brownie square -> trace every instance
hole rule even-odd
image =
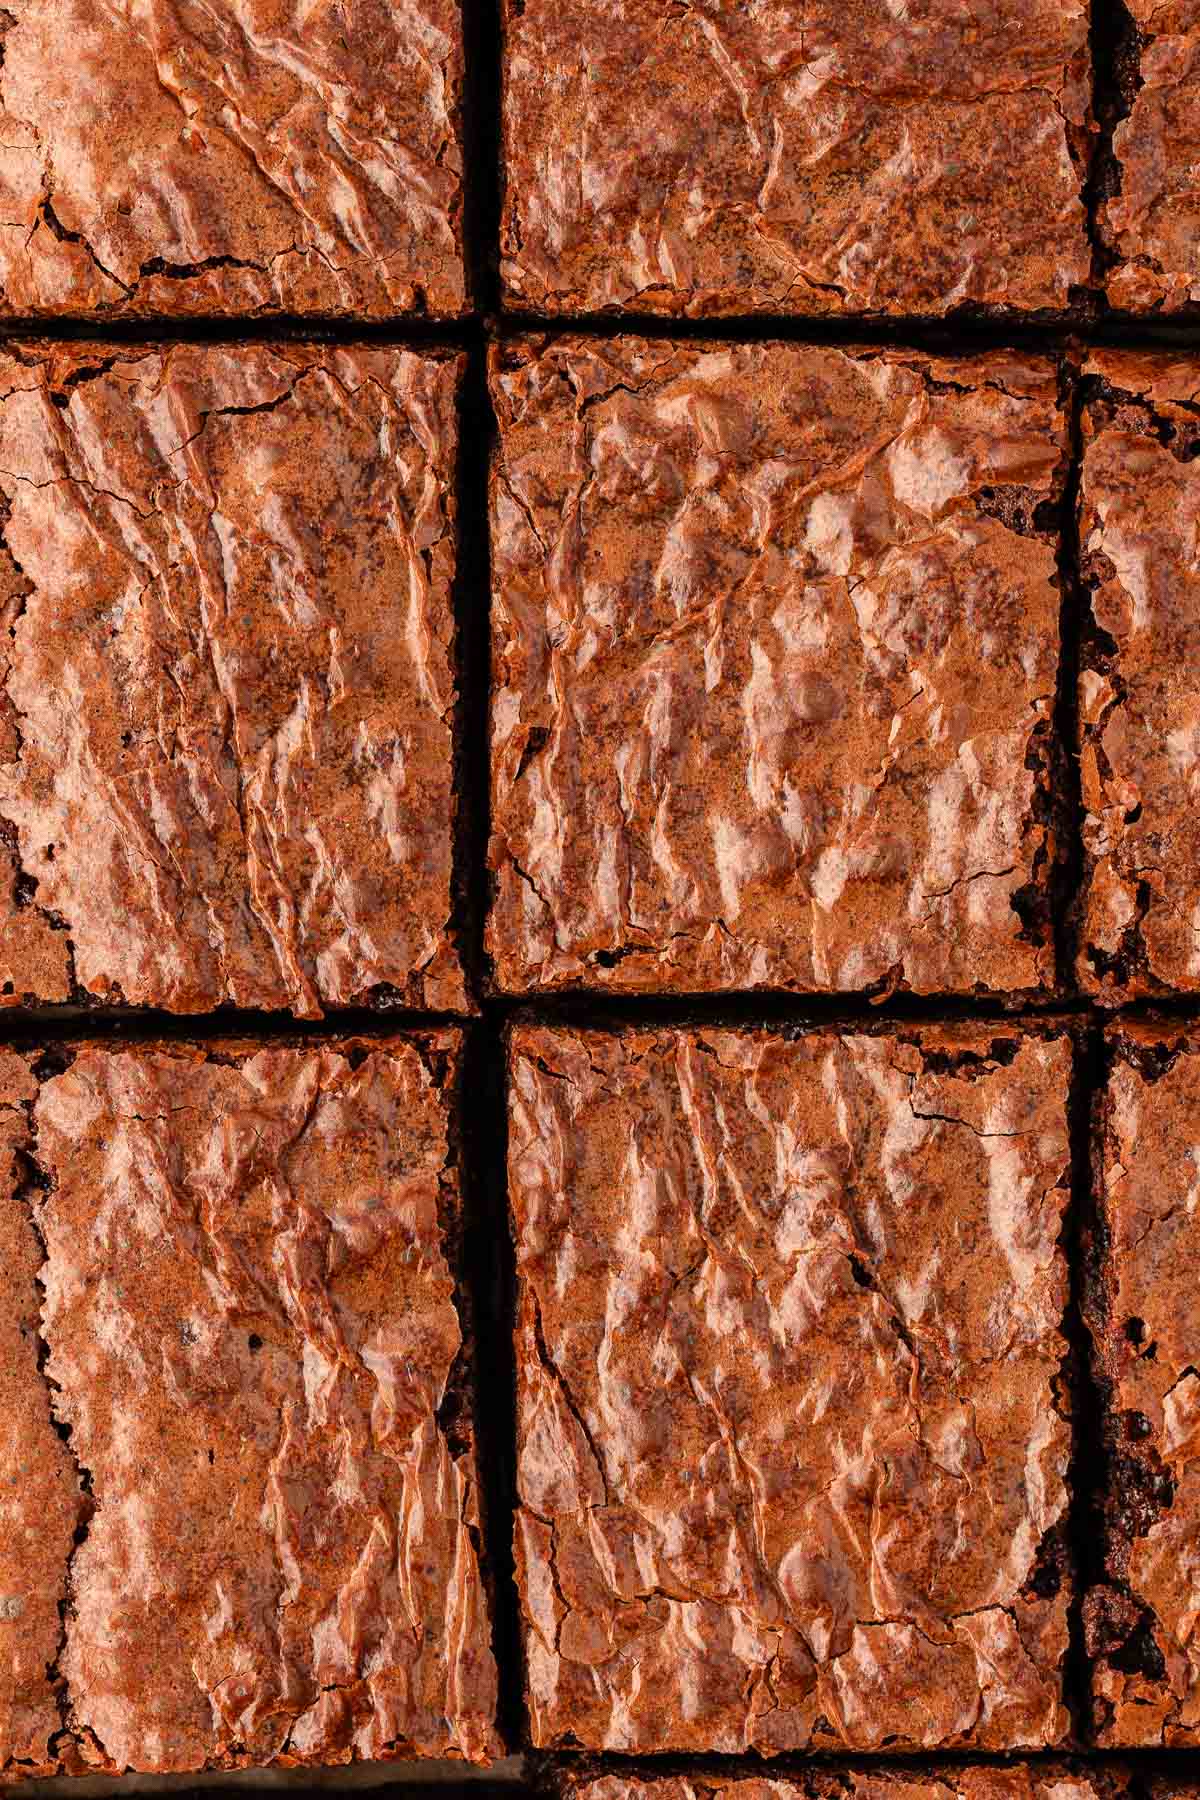
[[[1124,1800],[1142,1787],[1131,1782],[1127,1770],[1053,1760],[1003,1765],[939,1763],[894,1770],[881,1766],[841,1766],[835,1771],[814,1767],[784,1776],[743,1775],[708,1766],[669,1775],[647,1776],[593,1767],[559,1769],[551,1787],[556,1800]]]
[[[0,19],[3,84],[0,136],[0,312],[19,315],[249,315],[276,312],[330,316],[459,315],[466,305],[462,251],[462,24],[458,0],[323,0],[301,9],[216,5],[184,0],[169,9],[116,7],[99,0],[21,0]]]
[[[1096,1116],[1097,1215],[1092,1245],[1088,1305],[1096,1375],[1102,1391],[1108,1455],[1101,1511],[1104,1578],[1084,1599],[1085,1640],[1092,1659],[1093,1726],[1097,1742],[1107,1746],[1195,1745],[1200,1734],[1200,1649],[1195,1640],[1195,1570],[1200,1560],[1199,1364],[1200,1304],[1195,1287],[1200,1235],[1196,1214],[1196,1146],[1200,1141],[1200,1037],[1183,1026],[1164,1023],[1126,1024],[1109,1035],[1112,1064]]]
[[[1107,271],[1107,292],[1112,305],[1138,312],[1191,308],[1200,297],[1200,207],[1194,172],[1200,156],[1200,8],[1191,0],[1124,0],[1116,15],[1119,27],[1115,71],[1122,115],[1113,132],[1110,165],[1097,220]]]
[[[1088,157],[1088,12],[1083,0],[922,0],[887,8],[862,0],[774,0],[771,5],[663,7],[662,0],[503,0],[505,193],[500,269],[508,304],[545,315],[617,310],[693,315],[743,313],[940,315],[957,310],[1060,308],[1091,276],[1083,192]]]
[[[83,999],[200,1012],[225,1004],[319,1016],[324,1007],[397,1002],[455,1011],[468,1005],[452,927],[454,470],[459,359],[382,349],[173,346],[156,348],[9,347],[0,362],[0,981],[7,1004]]]
[[[456,1288],[460,1210],[451,1110],[460,1040],[449,1032],[332,1043],[76,1046],[14,1088],[12,1131],[22,1131],[30,1179],[10,1186],[5,1209],[22,1247],[2,1286],[5,1329],[25,1332],[16,1374],[26,1395],[33,1476],[25,1505],[46,1507],[45,1571],[24,1563],[20,1516],[0,1540],[0,1579],[9,1605],[29,1598],[16,1623],[50,1643],[54,1705],[26,1679],[15,1745],[37,1763],[114,1774],[433,1755],[486,1760],[494,1748],[496,1681],[477,1548],[479,1514],[465,1330]],[[46,1432],[46,1386],[78,1467],[64,1497],[60,1441]],[[37,1372],[33,1276],[43,1289],[44,1380]],[[71,1555],[72,1500],[86,1524]],[[66,1590],[61,1633],[48,1608]],[[44,1263],[30,1251],[31,1227],[44,1245]]]
[[[657,991],[761,989],[1018,995],[1052,988],[1050,750],[1058,649],[1057,505],[1064,477],[1065,423],[1052,362],[1003,354],[950,362],[907,351],[568,339],[508,342],[493,351],[492,384],[500,429],[493,469],[492,953],[497,987],[511,993],[572,986]]]
[[[589,1031],[522,1027],[512,1033],[509,1174],[519,1276],[517,1568],[524,1620],[529,1710],[534,1744],[626,1751],[1009,1749],[1057,1744],[1068,1729],[1061,1680],[1070,1575],[1064,1536],[1069,1429],[1062,1372],[1066,1274],[1059,1242],[1068,1185],[1069,1040],[996,1030],[774,1033],[765,1030]]]
[[[1193,551],[1200,512],[1200,361],[1106,351],[1095,353],[1085,366],[1084,450],[1080,496],[1080,540],[1084,581],[1091,592],[1092,622],[1084,640],[1079,699],[1086,860],[1078,972],[1084,987],[1105,1003],[1200,987],[1200,824],[1194,801],[1200,746],[1200,585]]]

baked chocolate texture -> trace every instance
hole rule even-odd
[[[1061,308],[1091,276],[1083,193],[1088,157],[1088,9],[1082,0],[932,0],[882,9],[871,0],[776,0],[771,6],[664,6],[660,0],[504,0],[504,203],[501,270],[507,304],[547,315],[616,309],[673,314],[743,313],[941,315],[962,308]]]
[[[326,1007],[379,1003],[464,1011],[467,1001],[452,926],[454,473],[458,360],[389,350],[277,346],[136,348],[7,345],[0,361],[0,982],[6,1004],[83,1000],[202,1013],[223,1004],[319,1016]]]
[[[1107,1463],[1102,1499],[1104,1576],[1083,1602],[1087,1645],[1093,1659],[1094,1736],[1104,1746],[1190,1746],[1200,1737],[1200,1649],[1195,1642],[1193,1569],[1200,1558],[1200,1389],[1195,1344],[1200,1318],[1195,1276],[1200,1237],[1195,1210],[1195,1148],[1200,1132],[1200,1037],[1180,1025],[1129,1022],[1111,1032],[1112,1066],[1096,1112],[1097,1215],[1091,1248],[1088,1319],[1093,1338],[1095,1372],[1104,1395]]]
[[[1102,1001],[1114,1003],[1172,991],[1200,992],[1200,822],[1194,801],[1200,750],[1200,588],[1193,553],[1200,507],[1200,360],[1100,350],[1085,364],[1080,528],[1081,572],[1091,596],[1091,626],[1085,634],[1079,695],[1085,862],[1078,973],[1083,986]]]
[[[185,0],[137,11],[94,0],[17,0],[0,18],[3,61],[0,102],[0,312],[19,315],[248,315],[276,312],[330,316],[459,315],[466,307],[461,231],[462,163],[460,120],[463,56],[459,0],[328,0],[292,13],[258,0],[230,0],[216,7]]]
[[[1065,1541],[1069,1428],[1063,1379],[1066,1272],[1059,1242],[1068,1188],[1069,1039],[1005,1029],[775,1034],[762,1030],[590,1031],[519,1026],[510,1037],[510,1187],[519,1271],[517,1568],[523,1611],[532,1742],[600,1752],[999,1749],[1058,1745],[1068,1731],[1061,1676],[1071,1575]]]
[[[1136,312],[1190,309],[1200,300],[1200,208],[1193,171],[1200,156],[1200,9],[1195,0],[1120,0],[1125,27],[1117,47],[1116,74],[1123,111],[1112,133],[1104,196],[1097,218],[1109,300],[1114,306]]]
[[[502,992],[578,987],[636,990],[912,991],[1012,998],[1053,988],[1052,891],[1056,851],[1050,792],[1060,601],[1056,556],[1066,430],[1052,362],[1007,354],[946,362],[909,351],[567,340],[507,342],[493,352],[492,385],[500,431],[493,469],[493,907],[487,943]]]
[[[815,1766],[785,1775],[746,1775],[699,1765],[684,1772],[655,1776],[603,1769],[580,1758],[582,1767],[556,1769],[545,1781],[546,1791],[558,1800],[1116,1800],[1149,1791],[1166,1799],[1165,1788],[1140,1777],[1135,1785],[1128,1772],[1113,1765],[1092,1765],[1066,1759],[1001,1765],[939,1763],[925,1767],[840,1766],[835,1770]]]
[[[9,1166],[1,1241],[6,1255],[0,1322],[5,1477],[0,1501],[0,1774],[158,1772],[439,1754],[486,1761],[493,1750],[496,1683],[477,1548],[479,1508],[464,1330],[456,1298],[460,1206],[450,1114],[460,1040],[448,1032],[302,1046],[242,1043],[69,1049],[54,1074],[37,1056],[0,1055],[0,1124]]]

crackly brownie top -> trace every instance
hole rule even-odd
[[[1035,308],[1064,305],[1090,272],[1083,202],[1089,74],[1086,7],[1082,0],[924,0],[884,8],[870,0],[755,0],[737,7],[701,0],[505,0],[504,136],[506,189],[501,266],[509,303],[544,313],[618,308],[671,313],[744,312],[940,314],[961,306]]]
[[[612,344],[570,339],[499,346],[491,375],[501,432],[493,472],[493,909],[488,942],[503,990],[596,984],[625,990],[775,988],[846,991],[905,985],[922,992],[1018,992],[1052,985],[1046,768],[1059,643],[1055,505],[1063,473],[1064,425],[1052,363],[1005,354],[949,363],[909,353],[761,345],[688,347],[636,339]]]
[[[517,1538],[533,1741],[631,1752],[974,1747],[994,1750],[1060,1742],[1067,1726],[1060,1679],[1068,1602],[1063,1538],[1069,1434],[1059,1382],[1066,1272],[1058,1245],[1067,1190],[1068,1041],[974,1032],[776,1035],[762,1030],[588,1032],[523,1027],[511,1039],[510,1186],[518,1253],[519,1504]]]
[[[24,346],[0,359],[0,646],[0,979],[9,1000],[65,1000],[78,990],[99,999],[201,1012],[223,1003],[307,1014],[384,995],[449,1009],[466,1003],[451,921],[453,496],[456,361],[388,350],[179,346],[115,351]]]
[[[1200,298],[1200,203],[1193,174],[1200,155],[1200,7],[1195,0],[1123,0],[1128,22],[1119,42],[1117,72],[1125,110],[1114,131],[1111,191],[1099,207],[1098,226],[1110,265],[1106,282],[1112,304],[1135,311],[1154,311],[1194,305]]]
[[[1083,983],[1102,999],[1120,1000],[1171,989],[1200,990],[1200,816],[1194,803],[1200,772],[1200,584],[1195,551],[1200,512],[1200,360],[1105,351],[1094,354],[1085,367],[1084,452],[1080,500],[1080,541],[1084,577],[1090,589],[1094,628],[1085,638],[1079,692],[1087,873],[1079,972]]]
[[[320,1046],[82,1047],[41,1089],[33,1110],[38,1178],[28,1203],[45,1247],[43,1325],[55,1414],[65,1423],[94,1511],[71,1566],[60,1667],[68,1748],[55,1746],[60,1762],[110,1772],[425,1754],[485,1759],[494,1746],[495,1675],[476,1548],[476,1478],[454,1276],[459,1204],[447,1123],[456,1039],[445,1034]]]
[[[1200,1727],[1200,1652],[1194,1633],[1196,1607],[1190,1572],[1200,1557],[1200,1304],[1195,1286],[1200,1237],[1196,1214],[1198,1147],[1200,1143],[1200,1040],[1176,1027],[1130,1024],[1115,1035],[1115,1058],[1103,1098],[1099,1157],[1101,1266],[1090,1313],[1099,1374],[1105,1386],[1111,1454],[1106,1496],[1106,1584],[1089,1597],[1085,1615],[1094,1664],[1094,1699],[1101,1742],[1121,1745],[1195,1744]]]
[[[839,1768],[835,1774],[813,1767],[800,1776],[733,1776],[705,1768],[689,1774],[645,1778],[619,1773],[564,1774],[556,1786],[562,1800],[1115,1800],[1127,1785],[1109,1771],[1052,1762],[1001,1766],[939,1764],[925,1769]]]
[[[261,0],[151,0],[121,8],[108,0],[14,0],[0,16],[0,310],[18,314],[244,314],[267,311],[375,316],[415,312],[453,316],[465,306],[461,241],[462,157],[458,117],[462,72],[461,14],[457,0],[325,0],[293,10]]]

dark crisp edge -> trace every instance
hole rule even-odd
[[[1184,1026],[1158,1020],[1160,1036],[1130,1035],[1118,1024],[1109,1030],[1099,1059],[1104,1081],[1094,1094],[1091,1125],[1092,1209],[1082,1237],[1081,1298],[1083,1317],[1091,1339],[1090,1369],[1095,1405],[1093,1452],[1095,1459],[1089,1523],[1095,1540],[1088,1568],[1091,1583],[1081,1605],[1083,1655],[1093,1664],[1103,1662],[1156,1683],[1166,1675],[1162,1655],[1154,1639],[1155,1613],[1135,1597],[1128,1581],[1129,1556],[1135,1540],[1146,1535],[1174,1500],[1174,1485],[1151,1443],[1141,1435],[1142,1414],[1117,1412],[1114,1405],[1118,1370],[1114,1310],[1115,1278],[1105,1184],[1105,1163],[1111,1143],[1112,1106],[1108,1078],[1118,1062],[1128,1064],[1149,1084],[1161,1078],[1182,1054],[1198,1053]],[[1111,1706],[1092,1694],[1089,1723],[1092,1741],[1101,1740],[1111,1721]]]

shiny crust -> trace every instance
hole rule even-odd
[[[24,1058],[6,1049],[0,1052],[0,1262],[4,1274],[0,1290],[0,1781],[54,1774],[59,1766],[55,1741],[62,1727],[59,1660],[63,1642],[60,1613],[75,1528],[87,1514],[75,1463],[54,1428],[48,1385],[39,1370],[42,1251],[31,1208],[28,1155],[33,1145],[30,1111],[38,1086]]]
[[[465,1380],[453,1272],[460,1199],[446,1132],[459,1038],[449,1033],[306,1048],[253,1045],[78,1050],[65,1072],[44,1082],[33,1111],[42,1183],[31,1208],[46,1249],[42,1319],[56,1415],[71,1427],[71,1448],[87,1478],[94,1515],[71,1563],[61,1669],[66,1764],[111,1773],[439,1754],[485,1760],[494,1749],[495,1675],[476,1548],[478,1501],[469,1403],[444,1424],[442,1401]]]
[[[506,40],[504,108],[505,195],[500,269],[508,304],[543,314],[619,309],[659,313],[942,314],[959,307],[1062,307],[1091,273],[1082,198],[1089,78],[1086,4],[1077,0],[923,0],[883,8],[871,0],[756,0],[735,7],[699,0],[502,0]]]
[[[913,353],[568,339],[506,343],[492,352],[492,390],[501,428],[493,469],[492,915],[487,936],[498,988],[509,993],[578,985],[630,991],[753,989],[1018,993],[1051,987],[1049,753],[1058,646],[1055,510],[1065,462],[1065,427],[1052,363],[1002,354],[950,363]]]
[[[1097,1376],[1104,1386],[1110,1451],[1105,1507],[1107,1584],[1089,1594],[1084,1614],[1093,1672],[1096,1736],[1105,1746],[1195,1745],[1200,1737],[1200,1647],[1196,1643],[1193,1569],[1200,1557],[1200,1379],[1195,1366],[1200,1312],[1195,1281],[1200,1239],[1195,1206],[1195,1147],[1200,1138],[1200,1041],[1168,1026],[1129,1025],[1114,1034],[1115,1060],[1100,1109],[1097,1165],[1102,1263],[1090,1310]]]
[[[560,1777],[555,1790],[560,1800],[1115,1800],[1128,1789],[1126,1780],[1109,1770],[1050,1762],[1033,1765],[992,1766],[940,1764],[933,1769],[896,1772],[880,1768],[839,1768],[835,1774],[812,1768],[800,1775],[783,1777],[721,1775],[708,1768],[695,1774],[644,1778],[617,1773]]]
[[[1068,1192],[1068,1040],[962,1031],[854,1035],[823,1031],[792,1039],[762,1031],[590,1032],[521,1027],[511,1035],[509,1177],[518,1259],[519,1503],[516,1540],[533,1742],[622,1751],[1003,1748],[1057,1744],[1068,1729],[1060,1682],[1068,1597],[1063,1542],[1069,1432],[1060,1380],[1066,1276],[1058,1241]]]
[[[228,1003],[318,1017],[324,1008],[384,999],[464,1011],[467,998],[451,933],[454,494],[456,360],[384,350],[180,346],[162,349],[25,346],[0,357],[0,643],[0,979],[8,1005],[84,997],[198,1013]]]
[[[0,17],[0,311],[22,315],[174,315],[288,313],[329,315],[460,314],[466,306],[461,239],[462,161],[459,121],[463,58],[458,0],[324,0],[293,10],[258,0],[141,0],[122,8],[107,0],[16,0]]]
[[[1157,356],[1098,351],[1084,367],[1092,389],[1083,414],[1084,452],[1080,499],[1080,546],[1095,628],[1085,640],[1079,699],[1086,872],[1078,975],[1084,987],[1102,1001],[1115,1003],[1169,990],[1200,991],[1200,698],[1200,584],[1195,551],[1200,508],[1200,363]]]
[[[1196,193],[1195,169],[1200,157],[1200,7],[1195,0],[1122,0],[1132,22],[1124,84],[1128,111],[1113,133],[1114,193],[1101,204],[1097,225],[1113,265],[1106,280],[1111,304],[1136,312],[1176,309],[1200,302],[1200,260],[1196,248],[1200,230],[1200,202]]]

